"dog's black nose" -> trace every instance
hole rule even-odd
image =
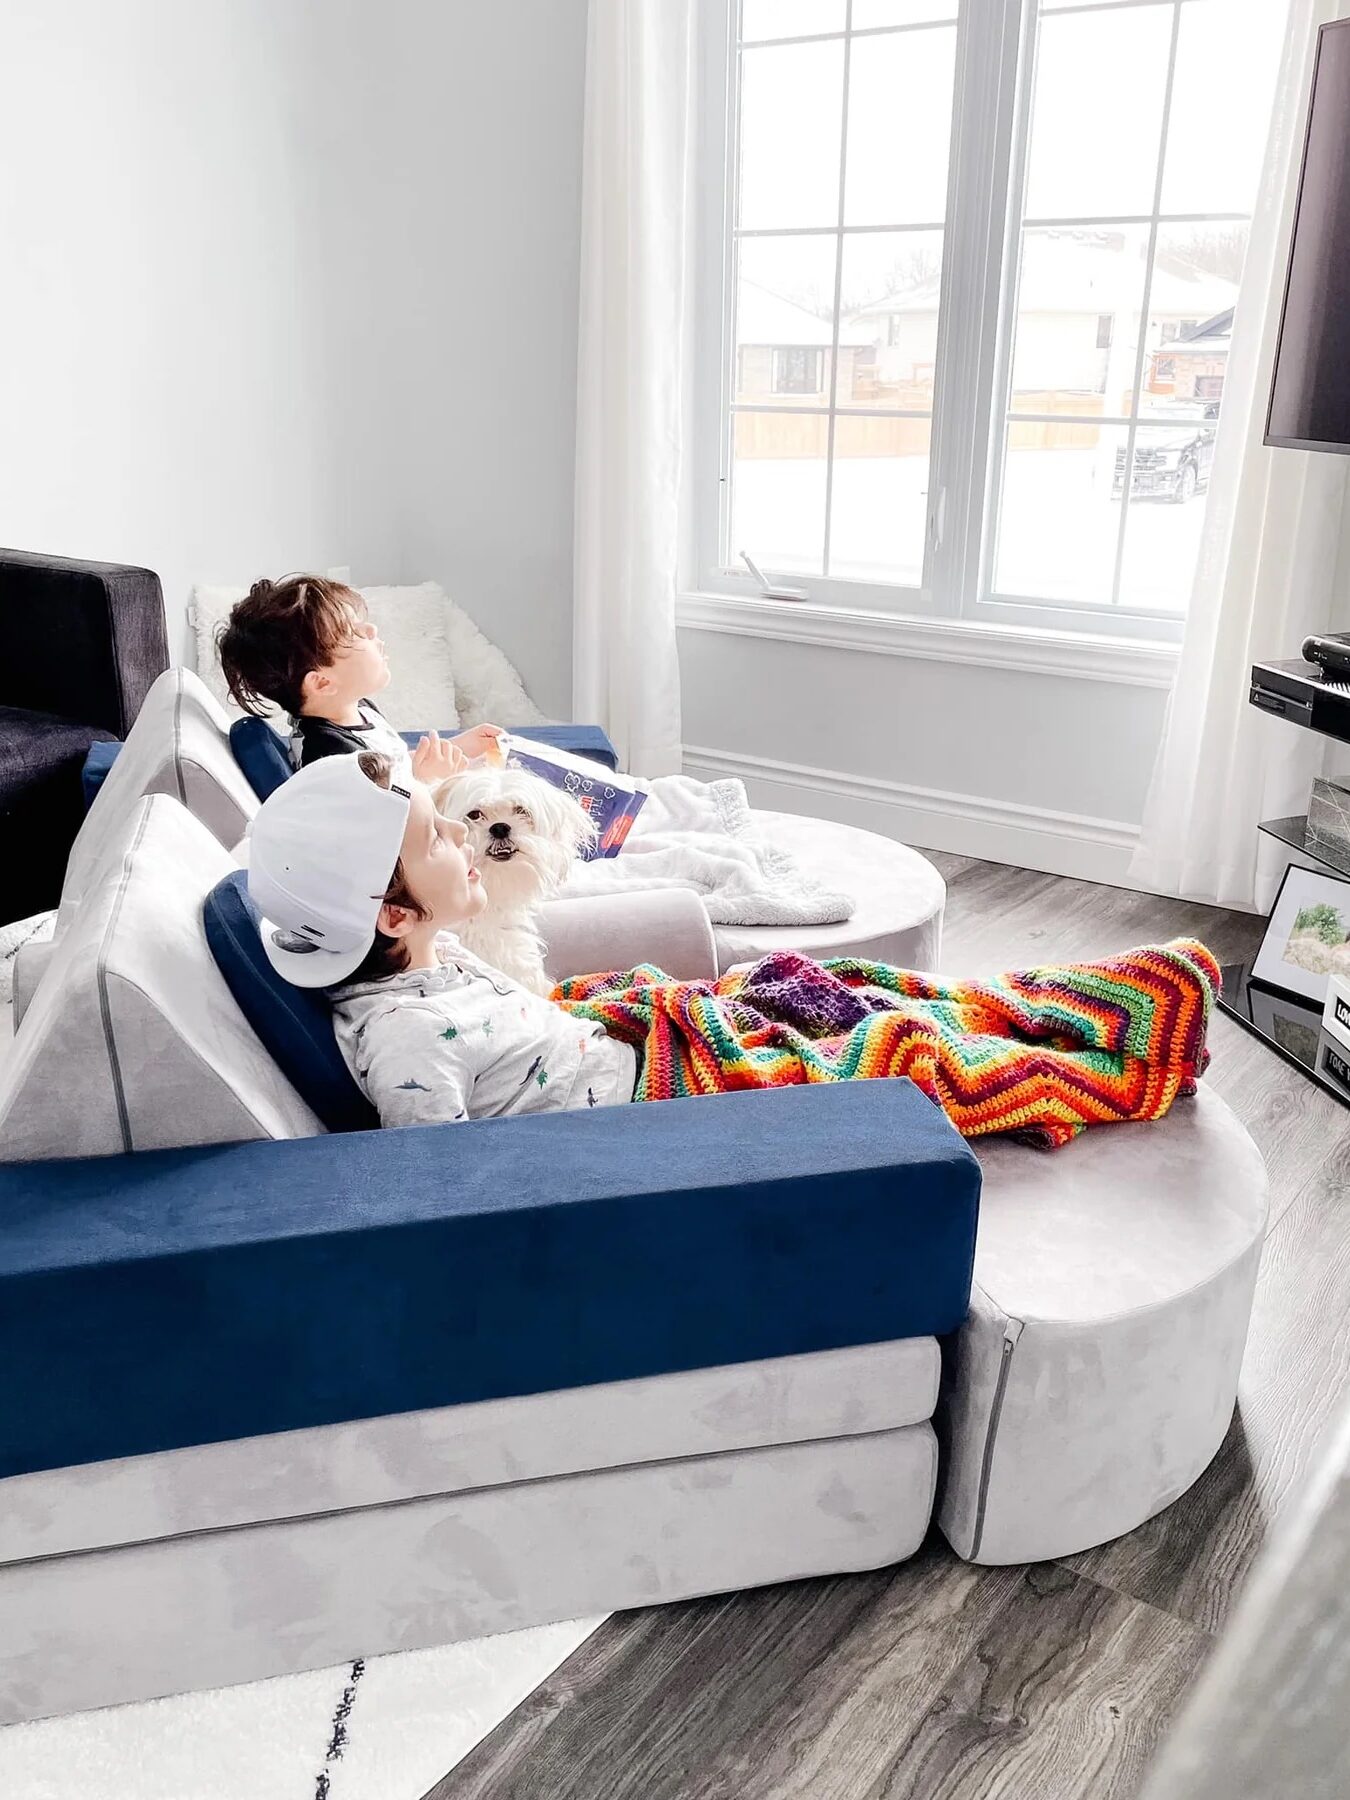
[[[511,826],[505,822],[498,822],[491,825],[489,829],[489,834],[493,839],[500,840],[508,838],[511,834]]]

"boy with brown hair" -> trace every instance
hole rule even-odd
[[[260,579],[235,607],[219,635],[218,650],[231,697],[247,712],[259,717],[268,702],[283,709],[290,719],[290,757],[296,770],[326,756],[373,749],[429,784],[460,772],[470,759],[489,752],[502,730],[486,723],[446,740],[429,731],[411,752],[369,696],[389,684],[389,665],[376,627],[369,621],[363,596],[341,582],[297,573],[276,581]]]

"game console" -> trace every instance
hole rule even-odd
[[[1350,633],[1312,634],[1303,641],[1302,655],[1305,660],[1321,667],[1329,676],[1338,681],[1350,681]]]
[[[1343,676],[1329,667],[1303,658],[1253,663],[1250,674],[1250,703],[1265,713],[1350,743],[1350,669]]]

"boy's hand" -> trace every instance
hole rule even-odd
[[[443,739],[434,731],[422,736],[412,755],[412,771],[418,780],[430,786],[457,774],[466,767],[467,759],[455,740]]]
[[[486,755],[493,758],[499,740],[507,735],[503,728],[485,723],[458,734],[451,742],[459,747],[467,759]]]

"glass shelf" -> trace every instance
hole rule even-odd
[[[1350,850],[1340,851],[1322,842],[1313,848],[1306,843],[1306,814],[1261,822],[1258,827],[1260,831],[1276,838],[1308,858],[1345,875],[1350,876]]]
[[[1320,1064],[1327,1045],[1336,1053],[1335,1041],[1325,1038],[1321,1029],[1322,1009],[1317,1005],[1267,988],[1250,980],[1250,961],[1222,967],[1223,992],[1218,1008],[1345,1106],[1350,1107],[1350,1092],[1324,1073]]]

